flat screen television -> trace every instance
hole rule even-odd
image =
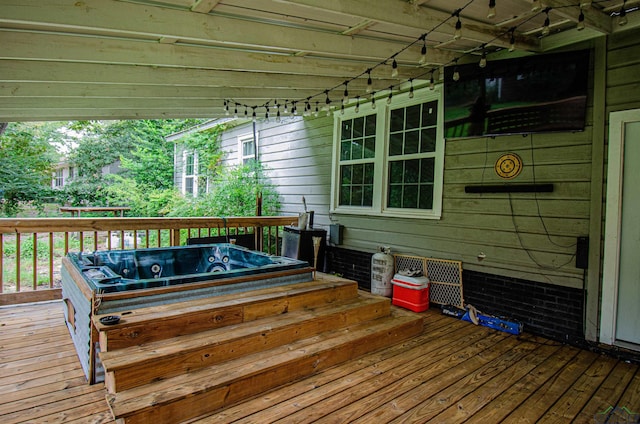
[[[540,55],[501,60],[489,61],[483,69],[476,63],[446,67],[444,88],[445,138],[492,136],[512,134],[585,130],[590,54],[589,50]],[[456,67],[460,76],[458,81],[453,81],[453,74]]]

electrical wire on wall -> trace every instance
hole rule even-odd
[[[546,270],[557,270],[571,263],[576,256],[575,249],[568,261],[556,266],[549,266],[541,264],[533,255],[530,249],[525,246],[522,239],[522,236],[517,226],[511,193],[509,191],[508,195],[510,210],[513,226],[519,241],[520,246],[527,254],[530,259],[539,267]],[[539,200],[536,192],[534,192],[534,197],[536,205],[536,210],[537,216],[541,223],[545,234],[550,243],[555,246],[566,249],[573,248],[578,244],[573,242],[571,245],[562,245],[554,242],[541,214]],[[536,169],[533,142],[533,135],[529,133],[533,183],[536,184],[536,180],[535,167]]]

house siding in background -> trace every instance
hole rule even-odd
[[[484,311],[521,320],[529,331],[576,344],[596,339],[601,278],[602,202],[605,187],[607,118],[610,111],[640,108],[639,76],[640,72],[640,30],[634,30],[574,48],[592,48],[591,84],[585,131],[449,140],[445,143],[443,196],[441,219],[420,219],[331,213],[330,208],[334,119],[326,116],[288,118],[283,123],[257,122],[258,156],[281,195],[282,214],[295,216],[304,209],[300,198],[305,197],[309,209],[315,211],[315,227],[329,229],[329,224],[338,223],[345,227],[342,245],[328,247],[326,270],[356,279],[364,289],[369,287],[371,255],[382,245],[391,246],[392,252],[463,261],[465,300]],[[467,193],[465,187],[471,185],[493,185],[506,183],[493,171],[496,161],[503,153],[515,153],[523,159],[523,171],[511,183],[553,183],[553,191],[549,193]],[[231,165],[238,162],[238,138],[252,132],[254,126],[250,123],[227,130],[222,137],[222,146],[228,154],[225,160]],[[576,264],[579,236],[590,239],[588,267]]]

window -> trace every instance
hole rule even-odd
[[[61,167],[60,169],[56,169],[55,174],[54,182],[54,186],[57,188],[65,186],[64,185],[64,177],[63,170]]]
[[[390,105],[373,109],[368,105],[360,107],[361,112],[357,114],[352,110],[344,114],[336,114],[332,206],[332,212],[343,213],[428,218],[439,218],[441,211],[441,199],[444,151],[444,142],[442,128],[442,104],[439,91],[423,90],[410,99],[405,95],[398,95]]]
[[[197,156],[195,152],[187,152],[187,150],[184,154],[184,162],[183,193],[193,195],[191,196],[196,196],[195,185],[194,183],[197,177],[196,172],[196,166]]]
[[[254,139],[253,134],[243,135],[238,138],[239,163],[244,165],[252,161],[257,160],[257,144]]]

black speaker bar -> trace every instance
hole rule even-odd
[[[554,188],[554,184],[502,184],[500,185],[471,185],[465,186],[465,193],[522,193],[545,192],[553,192]]]

